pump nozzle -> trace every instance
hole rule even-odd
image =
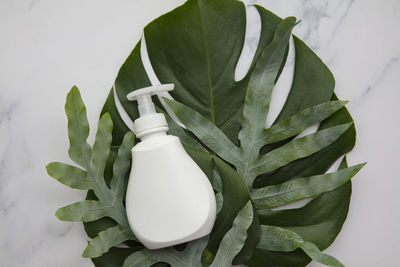
[[[162,113],[156,113],[155,107],[151,97],[159,93],[170,91],[174,89],[174,84],[165,84],[159,85],[146,87],[132,92],[127,95],[127,99],[132,101],[137,100],[138,104],[138,108],[140,117],[134,121],[134,126],[136,130],[136,135],[140,138],[154,132],[164,132],[168,130],[167,123],[165,117]]]
[[[140,116],[143,116],[147,114],[152,114],[156,113],[154,104],[153,104],[152,100],[152,96],[162,92],[165,92],[170,91],[174,89],[174,84],[163,84],[161,85],[151,86],[136,90],[132,92],[127,95],[127,99],[131,101],[136,100],[137,100],[138,104],[138,108]]]

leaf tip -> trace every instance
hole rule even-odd
[[[292,23],[295,24],[297,20],[296,17],[292,16],[290,16],[284,19],[287,20],[287,21]]]
[[[105,118],[106,119],[111,119],[111,116],[109,112],[105,112],[101,117],[101,119]]]
[[[55,212],[54,216],[55,215],[59,220],[64,221],[63,214],[61,213],[63,213],[62,209],[64,208],[60,208]]]
[[[80,94],[80,92],[77,86],[75,85],[73,85],[70,90],[68,94],[68,96],[74,94]]]
[[[350,127],[354,125],[354,121],[350,121],[350,122],[345,123],[338,126],[338,127],[342,127],[343,128],[343,132],[344,132],[350,128]]]
[[[102,255],[103,254],[99,251],[89,243],[85,250],[83,251],[82,256],[82,257],[87,258],[94,258],[98,257]]]
[[[361,163],[355,166],[358,166],[358,169],[361,170],[367,163],[368,162],[365,162]]]
[[[51,176],[50,171],[51,173],[51,167],[53,163],[53,162],[49,163],[45,166],[45,167],[47,174]]]
[[[134,131],[129,131],[125,134],[126,138],[128,138],[130,140],[135,140],[136,137],[134,133],[132,132]]]

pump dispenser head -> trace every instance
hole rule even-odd
[[[167,123],[165,117],[162,113],[156,113],[154,104],[152,100],[152,96],[160,93],[170,91],[174,89],[174,84],[165,84],[159,85],[146,87],[132,92],[127,95],[127,99],[131,101],[136,100],[138,103],[138,108],[140,117],[134,121],[134,125],[136,132],[136,137],[141,138],[155,132],[166,132],[168,129]]]

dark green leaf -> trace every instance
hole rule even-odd
[[[141,247],[125,248],[119,248],[115,247],[111,248],[108,252],[104,254],[100,257],[94,258],[91,259],[95,266],[98,267],[119,267],[123,265],[123,263],[127,257],[136,251],[137,251],[143,248],[143,247],[139,246]]]

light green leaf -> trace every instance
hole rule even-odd
[[[365,164],[360,164],[331,173],[296,179],[280,184],[266,187],[259,189],[255,189],[251,192],[252,200],[256,208],[258,209],[275,207],[287,204],[303,198],[315,196],[325,192],[332,191],[350,180]]]
[[[217,167],[214,161],[212,163],[212,176],[211,183],[213,186],[214,190],[220,193],[221,193],[223,189],[222,186],[222,178],[220,172],[219,172]],[[221,195],[222,197],[222,194]]]
[[[262,232],[260,241],[257,248],[265,249],[273,251],[292,251],[297,248],[301,248],[309,257],[318,262],[325,265],[335,267],[343,267],[345,266],[333,257],[322,253],[313,243],[304,241],[299,235],[292,231],[283,228],[272,226],[262,225],[261,228]]]
[[[109,207],[104,207],[99,201],[89,200],[85,200],[83,201],[77,202],[69,205],[62,208],[58,209],[55,215],[61,220],[65,221],[80,222],[78,221],[86,222],[93,221],[103,217],[108,216],[109,212]]]
[[[127,185],[126,175],[129,171],[131,166],[131,150],[135,143],[135,137],[133,132],[128,132],[124,137],[121,145],[118,151],[117,157],[113,165],[113,176],[110,183],[110,187],[115,194],[117,199],[122,199]]]
[[[223,205],[223,197],[222,193],[218,192],[220,193],[217,193],[215,197],[216,197],[216,211],[217,215],[221,210]]]
[[[296,23],[296,19],[292,16],[282,21],[278,26],[273,39],[271,43],[265,48],[257,62],[254,70],[250,78],[244,103],[242,127],[239,137],[243,153],[247,155],[251,161],[253,155],[257,153],[260,147],[253,147],[258,144],[258,140],[264,138],[264,132],[272,91],[287,49],[292,30]]]
[[[171,109],[188,130],[192,132],[208,147],[212,150],[219,156],[225,160],[235,165],[240,165],[240,158],[238,158],[239,149],[225,136],[225,134],[210,121],[194,110],[176,101],[170,99],[164,98],[165,102]]]
[[[303,110],[288,118],[273,125],[269,128],[265,130],[264,137],[262,141],[264,145],[275,143],[286,139],[294,136],[300,133],[308,127],[314,124],[322,121],[343,107],[349,102],[347,101],[329,101]]]
[[[103,188],[105,183],[104,178],[104,171],[106,164],[108,158],[110,153],[110,147],[112,140],[112,135],[113,123],[109,114],[107,113],[100,118],[98,125],[98,128],[95,139],[92,152],[92,158],[91,160],[93,168],[92,172],[93,178],[95,178],[97,183],[101,184]]]
[[[161,109],[157,107],[156,108],[157,112],[159,113],[163,113],[167,121],[168,127],[169,128],[168,133],[172,135],[179,136],[180,140],[184,146],[189,147],[196,150],[204,152],[207,152],[203,145],[202,145],[196,140],[189,136],[184,129],[180,126],[171,118],[169,114],[165,112]]]
[[[86,140],[89,134],[89,125],[86,114],[86,108],[81,98],[80,92],[75,85],[70,91],[67,96],[67,100],[65,106],[65,110],[68,120],[68,134],[70,142],[70,147],[68,152],[71,159],[78,164],[83,167],[87,167],[91,159],[91,149]]]
[[[125,228],[120,226],[121,225],[116,225],[116,226],[109,228],[104,231],[100,232],[97,237],[91,240],[83,253],[82,257],[89,258],[94,258],[100,256],[104,253],[108,252],[110,248],[119,244],[127,240],[133,239],[132,233],[129,228]]]
[[[76,189],[87,190],[93,188],[93,184],[91,179],[87,179],[87,172],[79,168],[66,164],[58,162],[52,162],[46,166],[47,173],[52,177],[58,181],[70,187]]]
[[[97,200],[87,200],[75,203],[60,209],[55,213],[60,220],[90,222],[106,217],[113,219],[118,225],[103,231],[101,235],[94,241],[93,245],[85,255],[89,257],[102,255],[98,253],[106,252],[110,246],[105,242],[106,238],[110,238],[110,244],[126,237],[132,240],[136,240],[131,231],[126,217],[126,213],[123,201],[123,195],[126,182],[126,176],[129,171],[131,156],[130,150],[134,144],[134,138],[133,133],[127,133],[122,144],[119,149],[117,158],[114,163],[114,176],[111,183],[112,189],[107,186],[105,180],[105,168],[110,155],[110,147],[112,140],[112,134],[113,123],[109,114],[105,113],[101,118],[99,122],[93,149],[85,142],[89,132],[84,104],[80,96],[79,90],[74,86],[68,95],[65,107],[68,119],[68,126],[70,138],[70,157],[84,168],[86,172],[68,165],[63,165],[59,163],[53,163],[49,165],[47,169],[50,175],[53,175],[61,181],[69,184],[73,187],[79,187],[84,188],[87,183],[87,188],[93,190]],[[81,175],[85,174],[84,180],[85,184],[78,183],[75,181],[82,177],[71,178],[73,172]],[[110,234],[115,238],[111,239]]]
[[[257,159],[251,171],[257,174],[259,174],[271,172],[294,161],[311,155],[317,152],[331,144],[339,138],[353,124],[352,122],[322,130],[317,132],[294,140],[262,156],[261,158]]]
[[[222,240],[219,248],[214,260],[210,266],[214,267],[225,266],[231,266],[232,262],[234,258],[241,250],[244,245],[247,238],[247,231],[252,223],[253,219],[253,209],[250,200],[245,206],[238,214],[234,221],[232,227],[225,235]]]

